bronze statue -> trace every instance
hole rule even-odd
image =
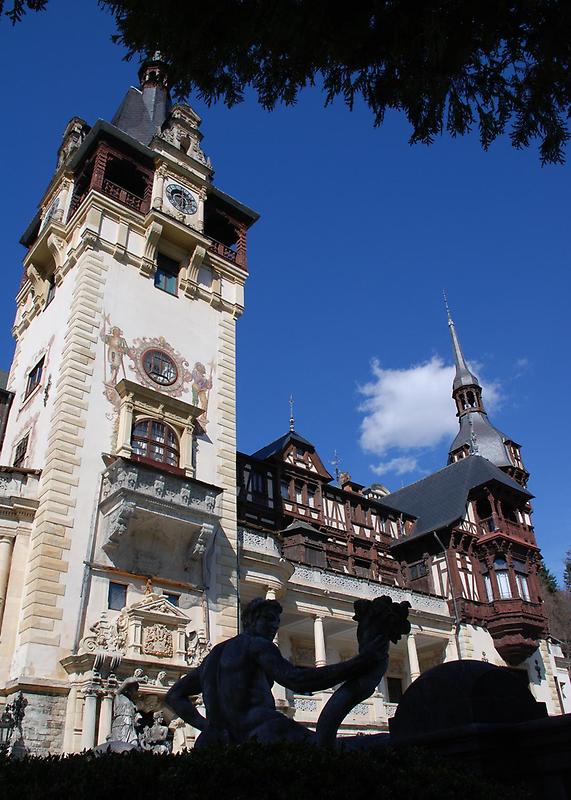
[[[200,731],[196,746],[201,747],[211,744],[240,744],[253,738],[265,743],[280,741],[315,741],[315,734],[277,711],[271,689],[273,681],[295,692],[321,691],[345,681],[349,682],[340,702],[332,706],[328,724],[322,726],[322,740],[329,742],[333,723],[352,696],[358,697],[345,713],[373,690],[386,670],[389,641],[397,641],[401,633],[411,630],[407,620],[408,604],[394,604],[388,596],[385,600],[384,623],[380,626],[378,616],[362,615],[359,655],[345,662],[314,668],[298,667],[284,658],[273,641],[279,627],[282,608],[277,601],[257,598],[245,607],[242,614],[243,633],[217,645],[200,665],[178,681],[168,692],[166,702],[181,718]],[[202,693],[207,718],[199,713],[190,698]]]

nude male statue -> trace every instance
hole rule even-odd
[[[185,721],[202,732],[195,743],[197,747],[215,744],[239,744],[255,738],[264,743],[280,741],[306,741],[315,737],[310,731],[277,711],[271,689],[274,682],[296,692],[309,692],[323,690],[366,673],[386,656],[381,638],[373,639],[356,657],[344,662],[317,668],[297,667],[283,657],[273,641],[279,627],[282,608],[278,601],[256,598],[245,607],[242,614],[243,633],[217,645],[199,666],[175,683],[166,696],[166,703]],[[206,711],[206,719],[198,712],[190,698],[202,693]]]

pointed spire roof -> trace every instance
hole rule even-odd
[[[499,468],[508,468],[513,466],[505,443],[508,438],[491,423],[485,410],[482,398],[482,388],[477,378],[469,369],[460,345],[445,293],[444,297],[452,342],[456,369],[452,394],[457,404],[460,428],[449,450],[449,463],[453,462],[453,454],[467,448],[469,456],[482,456]],[[471,393],[472,399],[468,399]]]
[[[168,82],[168,68],[158,52],[150,58],[143,62],[139,71],[140,88],[130,87],[113,119],[112,124],[144,145],[148,145],[154,136],[159,132],[169,113],[171,105]]]
[[[448,304],[445,292],[444,297],[448,320],[448,324],[452,341],[455,362],[456,372],[453,384],[453,391],[463,386],[480,386],[478,379],[469,369],[459,342],[454,322]]]

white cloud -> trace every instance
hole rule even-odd
[[[403,456],[393,458],[388,461],[379,463],[371,466],[372,472],[378,475],[382,475],[391,472],[397,475],[401,475],[416,471],[418,468],[418,461],[416,457]]]
[[[455,370],[452,365],[446,365],[440,357],[434,355],[430,360],[404,369],[383,369],[377,360],[372,362],[372,380],[358,389],[365,399],[358,409],[365,413],[361,425],[360,443],[363,450],[386,458],[372,469],[378,474],[389,472],[403,474],[419,469],[418,460],[421,451],[434,448],[444,441],[450,442],[459,428],[451,393]],[[490,410],[498,406],[502,398],[499,383],[481,381],[483,386],[485,406]],[[481,375],[481,365],[474,363],[473,368],[476,375]]]

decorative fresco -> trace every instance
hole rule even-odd
[[[126,375],[125,358],[130,362],[129,368],[136,373],[135,378],[140,384],[180,399],[190,386],[192,404],[203,410],[203,414],[197,419],[204,429],[208,421],[207,417],[209,398],[213,383],[214,361],[206,362],[196,361],[191,371],[189,362],[162,336],[137,338],[129,345],[122,329],[112,323],[110,316],[105,314],[100,336],[104,344],[104,395],[113,407],[113,411],[107,415],[117,426],[120,398],[114,386]]]
[[[162,337],[145,338],[134,339],[132,346],[129,349],[129,358],[141,384],[154,389],[158,388],[171,396],[180,398],[184,393],[191,378],[188,361]],[[145,356],[149,353],[163,354],[165,358],[163,363],[167,365],[169,360],[174,368],[174,380],[167,382],[161,379],[161,372],[149,373],[148,362]]]

